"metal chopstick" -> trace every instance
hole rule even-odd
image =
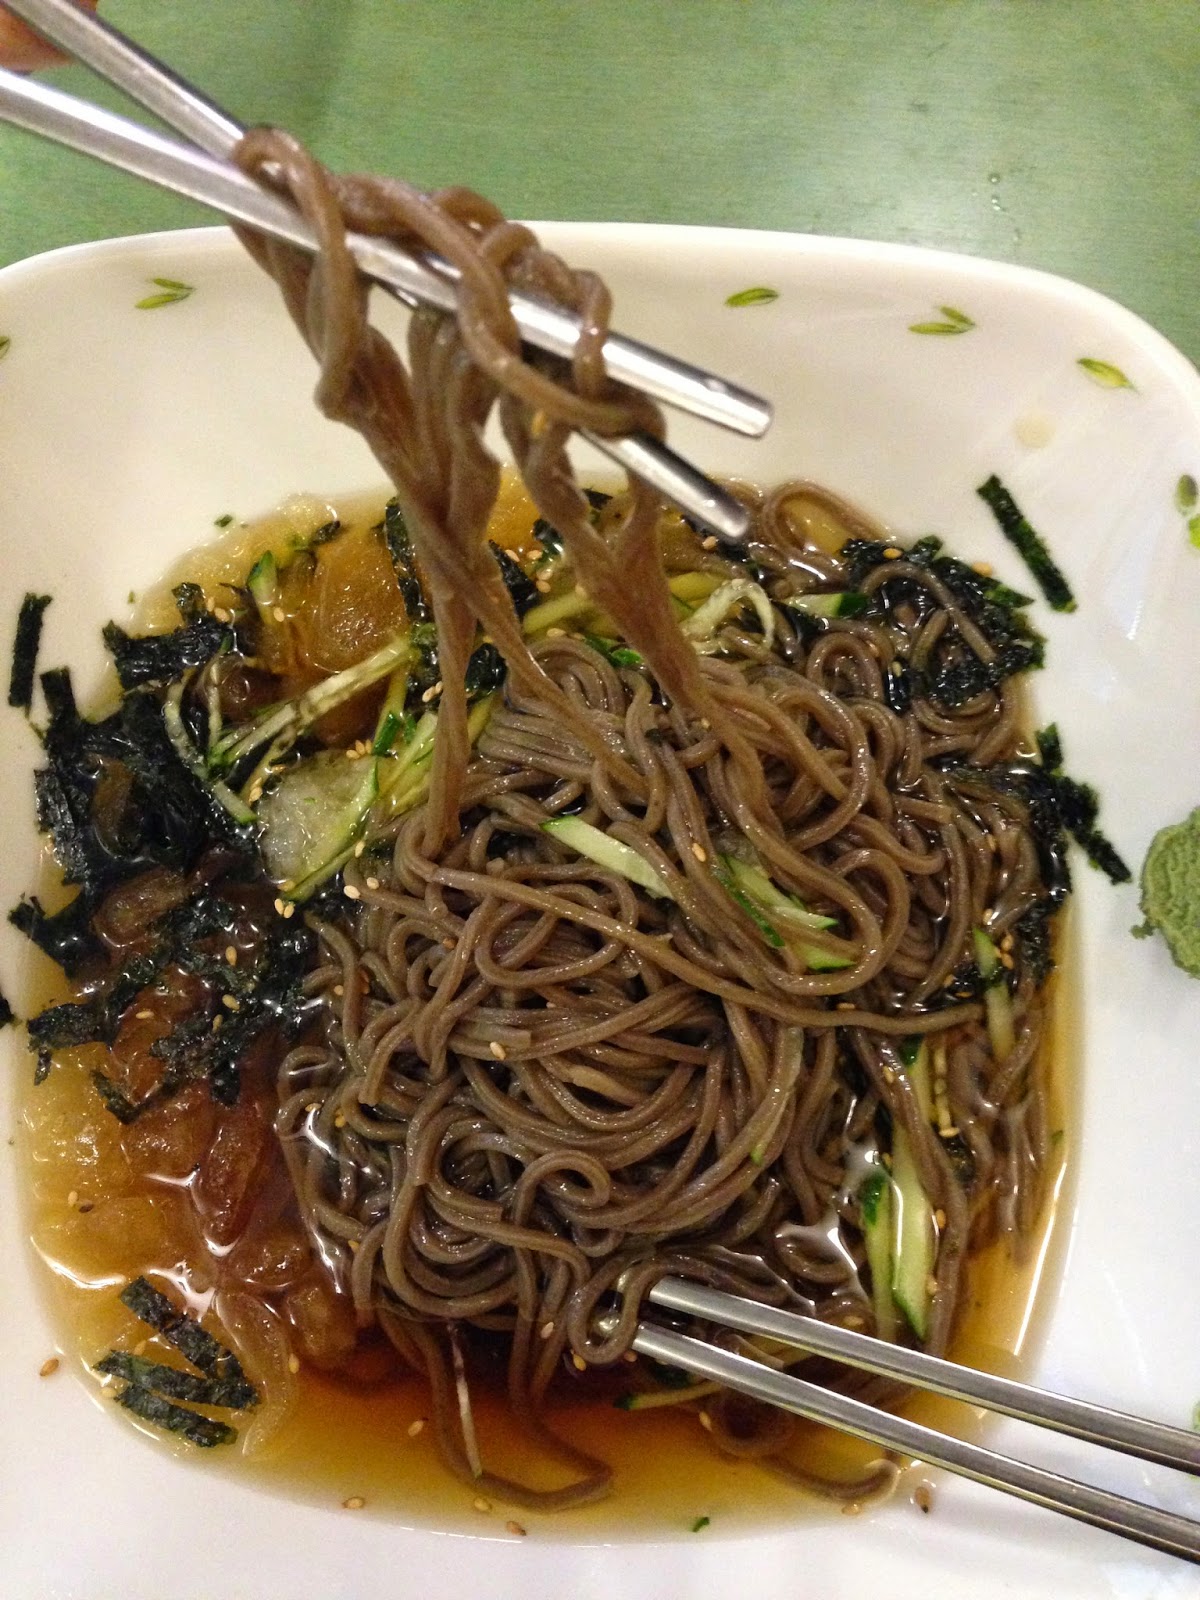
[[[230,217],[310,250],[316,247],[314,237],[301,215],[283,199],[262,188],[231,165],[51,87],[0,69],[0,119],[212,206]],[[627,469],[650,482],[683,511],[727,539],[743,538],[748,518],[743,505],[667,446],[642,434],[614,440],[587,433],[588,442]],[[431,287],[424,300],[445,309],[454,309],[453,285],[428,273]],[[359,262],[369,261],[378,241],[364,240]],[[425,271],[411,258],[408,264],[417,272]]]
[[[102,18],[65,0],[3,0],[3,5],[53,43],[110,82],[202,150],[222,160],[227,158],[245,131],[240,123],[194,86]],[[763,435],[772,421],[771,403],[752,392],[617,333],[610,333],[604,349],[610,375],[669,405],[753,438]],[[443,286],[455,276],[447,263],[431,256],[422,264],[393,245],[355,234],[350,248],[367,256],[361,263],[370,276],[402,293],[446,309],[454,307]],[[543,302],[516,295],[510,299],[521,333],[530,343],[559,356],[570,356],[576,345],[580,325],[571,315]]]
[[[633,1340],[633,1350],[814,1421],[823,1423],[1166,1553],[1200,1563],[1200,1523],[961,1440],[683,1334],[642,1321]],[[941,1370],[955,1364],[892,1347],[847,1330],[828,1328],[809,1319],[668,1277],[651,1290],[651,1302],[858,1365],[1099,1443],[1194,1473],[1200,1466],[1200,1442],[1184,1432],[956,1367],[949,1381]],[[880,1346],[867,1362],[859,1344]]]
[[[195,88],[105,22],[63,0],[8,0],[7,8],[181,132],[217,160],[205,166],[187,162],[195,152],[72,97],[5,75],[0,84],[0,117],[247,221],[241,209],[231,210],[229,184],[215,181],[217,172],[229,175],[223,160],[242,134],[242,126]],[[604,350],[610,374],[655,398],[744,434],[759,435],[769,424],[772,410],[760,397],[618,334],[609,334]],[[649,435],[616,441],[585,434],[593,445],[648,481],[686,512],[729,539],[744,537],[748,516],[739,502]],[[352,234],[349,243],[365,272],[404,300],[452,310],[455,272],[436,257],[415,258],[384,242]],[[554,307],[521,295],[510,300],[523,339],[555,354],[570,355],[578,336],[578,321]],[[253,224],[278,234],[279,211],[260,213]],[[282,236],[313,249],[311,237],[289,228]]]
[[[656,1284],[649,1297],[653,1303],[746,1332],[765,1335],[796,1347],[971,1404],[1200,1476],[1200,1435],[1101,1406],[1044,1391],[995,1374],[987,1373],[796,1313],[761,1304],[686,1280],[667,1278]]]

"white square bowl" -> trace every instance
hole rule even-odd
[[[1019,588],[1029,582],[974,490],[998,471],[1064,566],[1080,602],[1072,616],[1036,608],[1050,658],[1035,687],[1038,719],[1059,721],[1071,771],[1099,786],[1107,831],[1135,867],[1155,830],[1200,803],[1200,558],[1173,498],[1181,475],[1200,476],[1200,378],[1180,354],[1131,314],[1088,290],[1022,269],[897,246],[720,230],[552,223],[542,235],[576,264],[596,266],[614,287],[621,328],[769,393],[779,408],[769,438],[756,444],[681,421],[671,439],[708,470],[769,482],[797,474],[825,481],[906,537],[935,531],[967,559],[986,559]],[[0,1317],[7,1400],[0,1464],[0,1589],[13,1600],[231,1600],[246,1596],[316,1600],[416,1594],[604,1600],[626,1592],[731,1600],[1047,1596],[1171,1600],[1198,1592],[1193,1570],[958,1482],[943,1481],[930,1518],[901,1499],[876,1514],[639,1543],[580,1544],[551,1533],[520,1543],[436,1534],[347,1516],[250,1490],[233,1475],[193,1470],[102,1418],[77,1382],[41,1383],[35,1374],[52,1338],[23,1230],[15,1144],[15,1077],[29,1069],[19,1037],[6,1041],[0,1179],[0,1247],[9,1266]],[[252,516],[299,489],[330,497],[379,482],[379,470],[355,436],[319,418],[309,399],[315,370],[268,285],[223,229],[121,240],[59,252],[0,271],[0,333],[12,341],[0,366],[2,616],[12,618],[25,590],[53,593],[41,660],[72,663],[84,682],[100,663],[99,625],[229,511]],[[1200,1031],[1200,987],[1172,967],[1161,944],[1131,940],[1137,893],[1113,889],[1080,862],[1076,911],[1081,1092],[1070,1136],[1069,1241],[1060,1275],[1042,1286],[1045,1336],[1032,1368],[1042,1383],[1185,1425],[1200,1394],[1200,1123],[1192,1077]],[[8,843],[0,868],[0,904],[12,905],[38,872],[30,780],[37,744],[17,713],[9,712],[0,787]],[[1200,1494],[1162,1473],[999,1426],[991,1440],[1181,1510],[1200,1511]],[[0,930],[0,977],[15,1000],[31,955],[8,926]],[[151,312],[134,309],[156,275],[193,284],[189,299]],[[975,325],[959,336],[919,336],[910,327],[960,307]],[[779,291],[770,304],[730,309],[729,293],[761,284]],[[1102,360],[1127,375],[1129,387],[1105,387],[1078,364]]]

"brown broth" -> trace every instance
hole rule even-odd
[[[294,1376],[295,1403],[274,1433],[274,1404],[236,1419],[240,1438],[234,1447],[205,1453],[145,1427],[159,1446],[207,1468],[244,1473],[261,1487],[324,1505],[364,1502],[358,1514],[479,1532],[488,1513],[498,1533],[511,1516],[526,1530],[590,1538],[685,1533],[700,1515],[727,1527],[786,1521],[831,1510],[758,1466],[717,1456],[690,1405],[631,1412],[614,1407],[625,1375],[565,1373],[548,1417],[555,1429],[614,1467],[614,1493],[599,1505],[545,1517],[495,1504],[485,1515],[471,1489],[452,1478],[439,1464],[423,1381],[401,1371],[390,1350],[369,1344],[355,1363],[356,1377],[333,1376],[303,1362]],[[131,1164],[128,1139],[91,1089],[90,1072],[98,1046],[61,1057],[45,1083],[24,1093],[20,1138],[31,1241],[48,1268],[45,1279],[63,1351],[104,1404],[104,1393],[89,1368],[111,1348],[159,1347],[116,1297],[126,1281],[144,1272],[181,1292],[198,1315],[208,1311],[229,1250],[207,1250],[193,1203],[194,1178],[145,1176]],[[971,1262],[952,1355],[966,1364],[1011,1373],[1024,1369],[1036,1344],[1043,1283],[1055,1276],[1065,1235],[1066,1139],[1056,1134],[1044,1216],[1016,1259],[1003,1239]],[[285,549],[331,514],[323,503],[305,499],[253,527],[240,527],[175,570],[219,597],[220,584],[241,580],[250,561],[265,548]],[[561,1481],[509,1412],[500,1383],[474,1380],[471,1393],[484,1459],[519,1479],[545,1487]],[[1044,1049],[1052,1128],[1074,1125],[1073,992],[1054,977]],[[808,1425],[800,1428],[788,1454],[810,1470],[849,1477],[880,1452]],[[909,1402],[906,1414],[961,1433],[977,1434],[981,1416],[949,1402]],[[528,539],[533,512],[509,491],[493,529],[498,542],[519,550]],[[136,618],[143,629],[172,625],[169,585],[148,592]],[[344,522],[365,528],[379,519],[381,496],[365,497],[339,508]],[[61,983],[29,998],[33,1010],[65,995]],[[925,1474],[913,1467],[899,1492],[910,1496]],[[265,1077],[257,1090],[268,1112],[272,1093]],[[1062,929],[1058,954],[1072,967]],[[283,1164],[273,1145],[268,1160],[277,1172]]]

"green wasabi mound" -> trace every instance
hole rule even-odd
[[[1175,962],[1192,976],[1200,977],[1200,808],[1196,808],[1184,822],[1161,829],[1151,842],[1141,873],[1141,907],[1147,922],[1133,931],[1143,937],[1156,930],[1163,936]]]

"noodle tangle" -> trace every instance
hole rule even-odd
[[[494,1494],[542,1508],[585,1502],[607,1491],[609,1470],[549,1429],[550,1384],[567,1367],[614,1365],[628,1353],[644,1297],[658,1277],[675,1273],[828,1319],[872,1325],[859,1186],[902,1129],[938,1226],[925,1347],[947,1348],[969,1253],[1002,1232],[1028,1232],[1041,1204],[1049,1158],[1038,975],[1021,957],[1020,920],[1045,902],[1046,884],[1021,802],[986,782],[987,771],[1021,756],[1020,698],[1008,677],[950,706],[925,693],[899,698],[892,680],[947,653],[993,667],[996,650],[933,570],[891,551],[860,572],[807,542],[792,509],[805,500],[854,540],[879,539],[871,523],[811,484],[746,495],[755,522],[745,555],[718,550],[704,559],[716,579],[754,577],[773,603],[771,637],[736,614],[718,624],[709,655],[681,631],[658,539],[661,505],[636,481],[596,519],[567,459],[571,432],[662,431],[656,410],[606,377],[602,355],[609,296],[593,275],[572,272],[480,198],[458,189],[427,196],[396,181],[331,177],[285,134],[254,130],[236,158],[287,188],[319,234],[317,258],[243,231],[242,240],[275,280],[320,364],[319,405],[365,437],[395,485],[434,614],[443,676],[430,796],[344,869],[355,902],[317,917],[323,959],[307,981],[320,1027],[281,1064],[279,1127],[302,1215],[335,1281],[432,1386],[439,1447],[454,1472]],[[500,473],[481,436],[494,407],[537,510],[559,532],[576,579],[641,662],[619,665],[576,635],[526,639],[485,536]],[[367,320],[368,294],[344,243],[347,228],[441,255],[460,275],[457,317],[417,310],[409,323],[407,365]],[[476,1347],[505,1349],[511,1406],[567,1474],[553,1490],[515,1482],[485,1468],[471,1418],[467,1370]],[[1014,949],[1012,1048],[998,1059],[989,1042],[982,992],[960,981],[980,927]],[[585,330],[571,363],[523,353],[507,300],[511,286],[576,311]],[[790,1423],[725,1397],[711,1408],[717,1444],[782,1466]],[[728,882],[727,862],[754,861],[788,902],[808,908],[803,937],[780,937]],[[572,816],[637,854],[663,887],[653,891],[565,846],[545,825]],[[472,750],[463,674],[481,628],[508,668],[503,693]],[[813,630],[787,608],[791,595],[852,589],[896,602]],[[905,1069],[905,1050],[926,1040],[937,1113],[932,1120]],[[839,1492],[860,1500],[894,1478],[886,1463]]]

